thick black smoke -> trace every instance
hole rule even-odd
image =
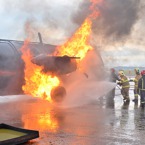
[[[140,0],[104,0],[104,2],[97,4],[95,8],[100,12],[100,16],[94,20],[93,21],[93,32],[98,35],[100,35],[108,39],[109,38],[113,37],[113,39],[119,39],[130,34],[135,23],[137,22],[138,18],[139,11],[140,5]],[[81,24],[83,19],[91,12],[89,9],[91,3],[84,1],[84,2],[80,4],[80,8],[76,14],[73,18],[74,22],[76,22],[79,24]]]
[[[91,5],[92,4],[88,1],[90,0],[85,1],[87,0],[83,0],[79,5],[79,6],[76,12],[72,14],[72,21],[77,24],[80,25],[84,22],[84,20],[88,17],[91,12],[91,10],[89,9]]]
[[[132,29],[134,25],[138,19],[139,1],[137,0],[106,0],[106,1],[105,5],[101,6],[100,7],[101,15],[98,20],[97,22],[97,19],[94,23],[94,31],[95,29],[97,33],[99,29],[100,30],[104,30],[102,32],[104,36],[110,37],[111,36],[115,37],[115,39],[117,39],[125,36],[131,33]]]

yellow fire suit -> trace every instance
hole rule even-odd
[[[120,78],[120,82],[119,82],[122,87],[121,89],[121,93],[125,101],[130,101],[129,94],[129,90],[130,86],[128,78],[125,76],[120,76],[121,80]]]
[[[138,86],[138,82],[141,77],[140,73],[139,75],[138,73],[135,77],[134,81],[133,79],[134,83],[134,99],[137,100],[138,100],[138,91],[139,93]]]

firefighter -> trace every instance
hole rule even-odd
[[[142,77],[139,79],[138,84],[139,92],[141,99],[141,107],[145,107],[145,71],[144,69],[141,73]]]
[[[133,78],[134,86],[134,97],[133,101],[136,102],[138,102],[138,95],[139,91],[138,86],[138,82],[141,77],[141,76],[140,72],[138,68],[135,68],[134,70],[136,75],[134,79]],[[132,80],[131,79],[131,81],[132,81]]]
[[[122,85],[121,92],[121,93],[123,97],[123,101],[128,102],[130,101],[129,94],[129,90],[130,86],[128,78],[125,76],[124,71],[119,71],[120,81],[118,83],[121,87]]]
[[[114,102],[115,92],[115,88],[111,89],[113,90],[110,90],[106,96],[106,98],[107,104],[106,102],[107,107],[111,107],[114,106]],[[119,82],[120,80],[116,73],[114,68],[111,68],[110,71],[109,81],[112,82],[116,83],[117,79]]]
[[[110,81],[111,82],[115,82],[115,84],[117,80],[120,81],[120,80],[116,73],[114,68],[111,68],[110,71],[110,79],[109,77]]]

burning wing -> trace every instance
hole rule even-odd
[[[77,68],[77,67],[76,59],[79,59],[79,57],[75,57],[63,56],[50,56],[42,54],[40,55],[39,55],[33,58],[32,61],[33,63],[38,65],[43,66],[43,71],[46,72],[51,72],[59,75],[66,74],[70,73],[76,70]]]

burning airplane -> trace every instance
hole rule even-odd
[[[75,33],[64,45],[58,46],[44,44],[41,37],[40,33],[38,34],[40,42],[39,43],[31,42],[28,39],[23,42],[19,41],[7,40],[1,40],[0,45],[6,44],[10,45],[4,47],[12,49],[16,51],[15,55],[10,59],[10,57],[7,57],[9,61],[8,64],[11,64],[13,57],[15,63],[13,63],[14,67],[7,71],[11,72],[9,76],[13,82],[7,89],[9,93],[12,88],[17,88],[16,94],[22,90],[23,93],[42,98],[51,102],[61,102],[65,97],[67,93],[64,86],[64,82],[63,78],[73,72],[78,70],[84,74],[88,77],[84,70],[83,62],[86,56],[89,51],[93,51],[94,49],[90,44],[91,29],[93,17],[97,17],[100,13],[97,11],[93,11],[84,21],[79,29]],[[12,74],[17,72],[18,81],[15,80]],[[95,1],[91,8],[93,9],[94,4],[102,1]],[[97,54],[102,63],[101,57],[97,51]],[[2,50],[4,46],[1,46],[0,46]],[[20,63],[16,65],[16,61]],[[16,85],[18,87],[13,87]]]

